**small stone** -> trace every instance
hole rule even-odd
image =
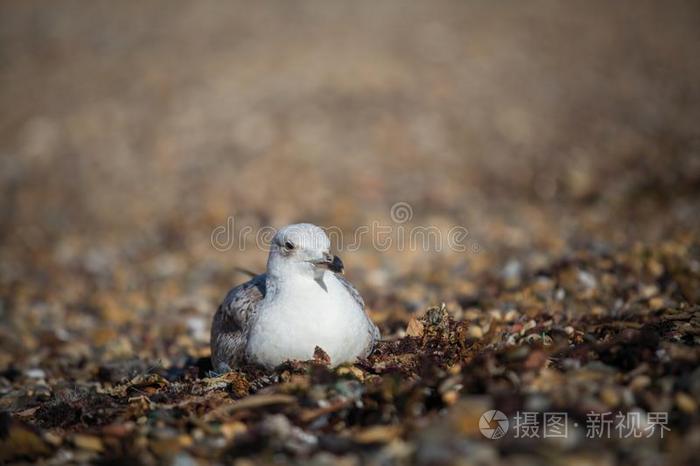
[[[537,324],[535,320],[530,320],[524,325],[520,332],[522,334],[523,334],[537,326]]]
[[[643,389],[647,387],[651,384],[651,380],[649,376],[645,375],[638,375],[633,378],[628,387],[633,391],[638,391]]]
[[[470,337],[477,339],[479,339],[483,337],[483,333],[482,328],[476,325],[473,325],[469,327],[469,333]]]
[[[73,438],[73,443],[79,448],[92,451],[100,452],[104,450],[104,446],[102,440],[98,437],[90,435],[80,434],[76,434]]]
[[[57,447],[61,446],[63,442],[63,438],[59,435],[55,433],[51,432],[45,432],[43,435],[43,439],[49,444],[55,447]]]
[[[697,409],[697,402],[689,395],[683,392],[677,392],[675,400],[676,404],[680,410],[690,414],[694,413]]]
[[[534,285],[534,289],[540,294],[543,295],[549,292],[553,289],[554,285],[554,281],[549,278],[545,277],[538,277]]]
[[[612,387],[606,387],[601,390],[600,395],[600,399],[609,407],[615,407],[619,405],[620,401],[620,397],[617,392]]]
[[[102,433],[105,435],[119,438],[124,437],[133,431],[134,424],[130,422],[125,423],[116,423],[107,425],[102,428]]]
[[[220,430],[223,436],[227,439],[231,439],[238,435],[243,433],[247,431],[247,428],[245,424],[239,421],[225,423],[221,425]]]
[[[482,313],[479,309],[475,308],[470,308],[464,311],[464,319],[470,321],[475,321],[479,319],[482,315]]]
[[[205,319],[198,316],[194,316],[187,319],[186,323],[189,332],[195,341],[202,342],[209,342],[209,331],[208,326],[209,322]]]
[[[594,275],[588,272],[584,271],[578,271],[578,279],[581,284],[587,289],[595,289],[597,286],[597,281]]]
[[[648,299],[653,297],[657,295],[659,291],[658,287],[655,285],[645,285],[647,286],[643,286],[640,293],[643,298]]]
[[[43,379],[47,378],[45,373],[42,369],[38,368],[34,368],[32,369],[28,369],[25,373],[27,377],[34,379]]]
[[[649,300],[649,306],[652,310],[656,311],[661,309],[665,306],[665,302],[663,298],[659,297],[655,297]]]
[[[356,379],[362,382],[365,376],[364,372],[356,366],[342,366],[337,369],[336,373],[341,376],[350,375]]]
[[[194,460],[191,456],[184,452],[180,452],[173,458],[172,462],[172,466],[197,466],[198,463]]]
[[[52,395],[52,391],[50,387],[46,384],[40,382],[35,386],[31,388],[30,392],[37,400],[46,401],[50,399]]]
[[[446,392],[442,395],[442,399],[445,404],[445,405],[450,406],[454,404],[459,398],[459,394],[457,391],[451,390]]]
[[[657,260],[655,259],[651,259],[648,263],[648,267],[650,272],[656,277],[659,277],[664,273],[665,269],[663,265]]]
[[[506,287],[511,288],[517,287],[521,282],[521,277],[523,268],[520,262],[516,260],[512,259],[506,265],[501,272],[501,276],[503,280]]]
[[[182,434],[177,437],[178,444],[183,448],[186,448],[191,446],[193,444],[193,440],[191,436],[186,434]]]

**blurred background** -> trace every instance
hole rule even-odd
[[[17,327],[94,326],[114,318],[120,324],[146,316],[167,319],[191,311],[202,318],[202,328],[227,287],[245,279],[235,267],[262,271],[267,257],[257,247],[219,251],[210,244],[212,230],[233,216],[237,227],[279,226],[301,220],[351,231],[374,220],[390,224],[390,207],[399,201],[411,204],[411,225],[465,226],[479,251],[380,253],[369,247],[345,257],[350,277],[361,285],[374,309],[393,303],[414,310],[450,297],[460,280],[482,270],[500,270],[510,258],[535,264],[577,247],[656,241],[697,233],[700,186],[700,10],[696,2],[511,1],[365,2],[286,1],[270,2],[67,2],[48,8],[44,2],[2,2],[0,18],[0,283],[3,293],[3,320]],[[12,349],[37,346],[33,329],[20,345],[5,344]]]
[[[219,251],[210,244],[212,230],[232,216],[237,226],[278,226],[304,220],[349,231],[375,220],[390,224],[390,206],[405,201],[413,208],[412,225],[465,226],[479,253],[377,253],[371,247],[345,258],[351,278],[377,288],[431,268],[456,268],[461,276],[482,268],[503,266],[507,257],[559,254],[576,244],[650,242],[697,230],[700,189],[700,9],[695,2],[479,2],[330,2],[318,1],[240,2],[67,2],[49,9],[43,2],[3,2],[0,17],[0,256],[0,278],[3,288],[28,288],[33,293],[72,293],[60,302],[82,302],[105,289],[143,293],[144,307],[173,309],[175,298],[193,302],[206,315],[228,287],[246,277],[236,275],[235,266],[262,271],[266,255],[255,247]],[[413,308],[429,303],[431,297],[418,290]],[[454,283],[439,283],[437,295]],[[150,294],[156,288],[174,296]],[[20,308],[5,305],[4,314]]]
[[[53,384],[110,380],[108,362],[132,357],[168,368],[208,356],[208,322],[228,288],[247,279],[237,268],[264,271],[266,256],[254,243],[225,250],[212,246],[212,232],[233,217],[236,228],[278,226],[303,220],[349,232],[375,221],[391,225],[390,208],[400,202],[411,206],[410,226],[463,227],[469,230],[469,251],[378,251],[367,241],[360,250],[342,254],[350,279],[359,287],[384,335],[401,335],[411,314],[444,301],[452,316],[481,319],[489,308],[522,310],[523,294],[505,295],[526,276],[578,254],[604,255],[621,247],[632,265],[609,274],[574,269],[573,288],[583,284],[588,297],[566,308],[567,315],[605,314],[636,289],[653,296],[660,290],[691,305],[700,301],[700,250],[697,246],[700,208],[700,5],[694,1],[361,1],[345,2],[280,0],[259,2],[209,2],[4,1],[0,5],[0,365],[0,389],[7,394],[19,368],[31,378],[53,377]],[[674,261],[649,262],[648,248],[660,246]],[[620,279],[631,270],[658,288]],[[592,294],[603,277],[619,289]],[[681,263],[678,278],[670,281],[668,263]]]

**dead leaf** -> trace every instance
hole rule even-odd
[[[234,412],[246,409],[254,409],[267,406],[283,404],[289,404],[297,401],[296,397],[290,395],[278,394],[256,394],[240,400],[240,401],[223,405],[211,411],[204,416],[205,421],[230,415]]]
[[[313,358],[314,362],[319,363],[323,365],[330,365],[331,361],[330,357],[329,356],[321,347],[317,346],[316,346],[314,350],[314,354]]]
[[[424,330],[424,324],[420,321],[414,317],[410,318],[406,331],[407,336],[416,337],[422,337]]]

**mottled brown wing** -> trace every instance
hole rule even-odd
[[[257,311],[258,305],[265,295],[266,274],[259,274],[249,281],[231,289],[213,317],[211,332],[211,352],[212,364],[215,371],[220,373],[225,372],[241,364],[243,360],[249,331],[249,323],[251,318]]]

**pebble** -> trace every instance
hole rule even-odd
[[[221,425],[220,430],[223,436],[227,439],[231,439],[238,435],[247,431],[247,428],[245,424],[239,421],[235,421],[231,422],[228,422]]]
[[[593,289],[597,288],[597,281],[594,275],[588,272],[584,271],[578,271],[578,280],[585,288],[589,289]]]
[[[475,308],[468,308],[464,313],[464,319],[467,320],[471,321],[475,321],[481,318],[482,317],[482,313],[479,309]]]
[[[649,300],[649,306],[652,310],[656,311],[661,309],[665,307],[665,301],[663,298],[659,297],[655,297]]]
[[[600,398],[607,406],[612,408],[617,407],[620,403],[620,397],[616,390],[610,387],[604,387],[600,393]]]
[[[35,379],[45,379],[46,375],[45,371],[39,368],[33,368],[25,371],[25,375],[30,378]]]
[[[104,435],[116,437],[124,437],[132,432],[134,428],[134,422],[128,422],[126,423],[116,423],[107,425],[102,428],[102,432]]]
[[[474,338],[479,339],[483,337],[483,333],[482,328],[476,325],[474,325],[469,327],[469,333],[470,337]]]
[[[445,405],[450,406],[457,402],[459,398],[459,393],[456,391],[451,390],[447,392],[442,395],[442,399],[445,404]]]
[[[530,320],[525,324],[520,332],[522,334],[523,334],[530,330],[535,328],[537,325],[536,321],[534,320]]]
[[[90,435],[80,434],[76,434],[73,438],[73,443],[79,448],[93,451],[100,452],[104,450],[104,446],[102,440],[98,437]]]
[[[497,309],[493,309],[488,312],[488,313],[490,317],[496,321],[500,321],[503,320],[503,315],[501,311]]]
[[[675,399],[677,407],[683,411],[687,413],[691,414],[696,412],[698,407],[697,401],[687,394],[683,392],[678,392]]]
[[[640,293],[642,297],[647,299],[651,298],[655,296],[659,293],[659,288],[655,285],[644,285],[646,286],[642,286]]]
[[[197,466],[198,464],[190,455],[185,452],[181,452],[175,455],[171,463],[172,466]]]
[[[208,342],[210,337],[209,332],[209,320],[202,317],[195,316],[189,317],[186,321],[188,330],[193,339],[200,342]]]
[[[505,266],[501,271],[501,275],[503,279],[506,286],[510,288],[515,287],[519,285],[521,281],[522,270],[523,268],[521,263],[515,259],[511,259]]]

